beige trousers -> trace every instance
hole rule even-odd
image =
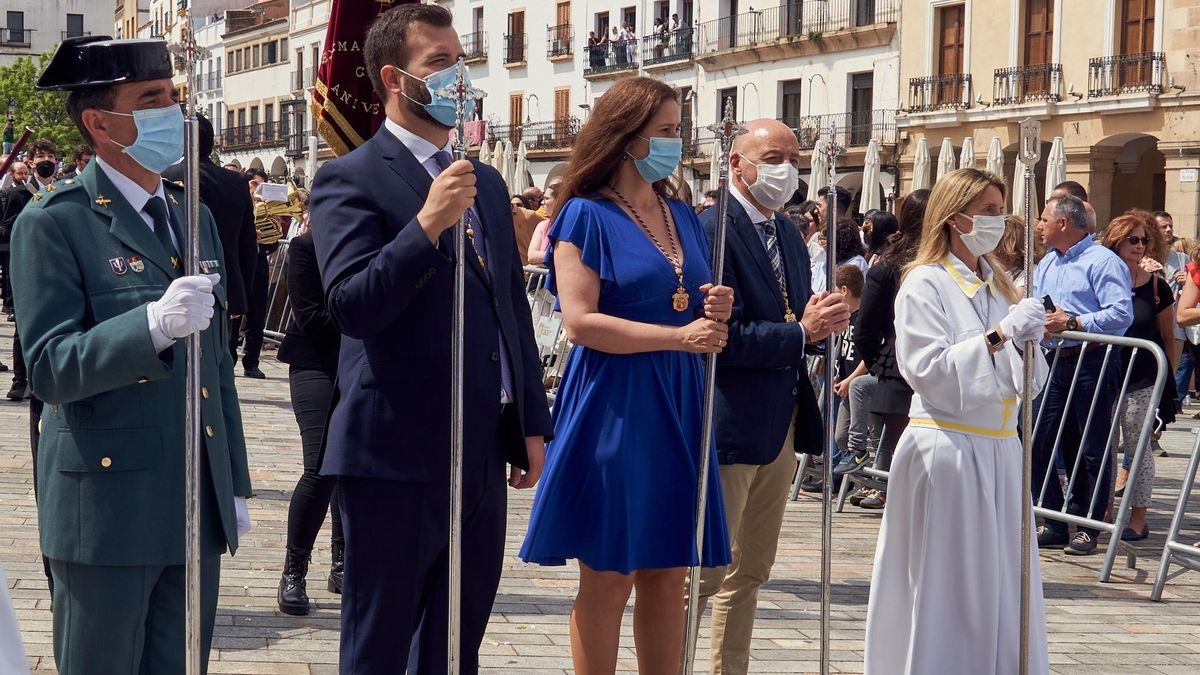
[[[794,418],[786,440],[775,461],[767,465],[734,464],[719,466],[729,541],[732,548],[732,563],[727,567],[703,568],[701,572],[700,609],[702,614],[708,602],[712,604],[712,675],[742,675],[748,672],[751,641],[759,588],[768,580],[775,558],[787,500],[797,463],[793,449]]]

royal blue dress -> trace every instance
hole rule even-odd
[[[660,351],[625,355],[611,354],[578,345],[571,351],[553,410],[555,437],[548,447],[546,466],[534,502],[528,530],[520,555],[524,561],[557,566],[574,557],[595,570],[629,573],[635,570],[697,565],[694,524],[704,388],[702,356],[678,351]],[[708,239],[693,211],[680,202],[668,201],[684,257],[684,279],[691,303],[688,311],[676,312],[671,303],[678,284],[673,268],[637,224],[610,200],[574,198],[566,204],[551,228],[547,288],[557,294],[553,256],[555,243],[568,240],[580,250],[582,261],[601,277],[598,311],[621,319],[681,327],[703,314],[703,295],[697,289],[712,280]],[[710,466],[702,566],[727,565],[730,557],[715,450],[709,442]]]

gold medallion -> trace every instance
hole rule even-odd
[[[789,308],[785,313],[784,318],[786,323],[793,323],[797,322],[797,318],[794,312]]]
[[[687,310],[690,304],[690,300],[688,294],[682,286],[679,286],[672,297],[674,310],[678,312],[683,312]]]

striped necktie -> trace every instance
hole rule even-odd
[[[762,225],[766,240],[766,246],[768,258],[781,292],[786,293],[786,283],[780,250],[778,243],[776,222],[772,219],[762,222]]]

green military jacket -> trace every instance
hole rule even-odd
[[[47,186],[18,217],[12,236],[12,286],[19,330],[33,394],[45,402],[38,460],[38,508],[42,553],[53,559],[95,565],[181,565],[185,558],[185,340],[156,354],[150,335],[145,305],[159,299],[183,268],[94,161],[76,177]],[[224,279],[213,290],[219,307],[201,337],[202,407],[206,461],[217,507],[207,511],[219,515],[219,529],[209,522],[203,530],[221,533],[230,552],[238,546],[234,497],[251,495],[246,449],[228,339]],[[201,206],[201,268],[210,273],[225,273],[221,246],[211,213]],[[165,189],[173,223],[185,223],[183,189],[167,181]]]

